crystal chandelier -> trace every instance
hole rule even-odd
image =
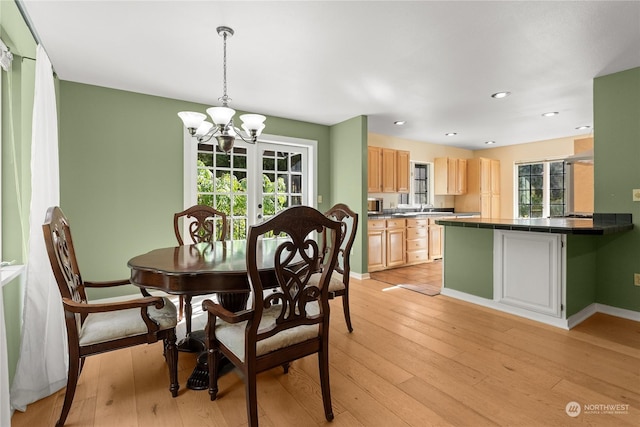
[[[206,110],[212,120],[213,124],[205,120],[207,116],[203,113],[186,111],[177,113],[190,135],[196,137],[199,143],[210,141],[214,136],[217,140],[219,148],[227,153],[231,150],[237,137],[248,143],[255,143],[265,126],[265,116],[257,114],[246,114],[239,116],[242,121],[242,128],[247,136],[243,136],[241,130],[234,126],[233,119],[236,111],[227,106],[231,99],[227,96],[226,49],[227,38],[232,36],[234,32],[232,28],[221,26],[217,28],[217,33],[224,39],[223,62],[223,96],[218,99],[222,102],[222,107],[211,107]]]

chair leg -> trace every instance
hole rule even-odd
[[[72,355],[70,351],[69,358],[69,364],[68,377],[64,401],[60,417],[56,424],[56,427],[62,427],[64,424],[68,415],[74,397],[80,370],[80,358],[76,355]]]
[[[326,421],[332,421],[334,417],[332,410],[329,376],[328,351],[328,346],[323,346],[318,353],[319,369],[323,402]]]
[[[256,372],[247,372],[245,379],[247,408],[248,424],[249,427],[258,427],[257,395],[256,380],[257,382]]]
[[[164,340],[165,357],[168,367],[169,371],[170,383],[170,391],[173,397],[177,397],[179,388],[178,374],[177,364],[178,366],[178,351],[176,343],[176,336],[174,331],[168,338]]]
[[[216,400],[217,396],[218,388],[218,374],[219,362],[221,355],[219,351],[215,348],[209,347],[208,352],[208,361],[207,361],[209,372],[209,390],[210,400],[212,401]]]
[[[345,320],[349,332],[350,334],[353,330],[353,329],[350,316],[349,301],[348,292],[344,294],[342,298],[343,308]]]

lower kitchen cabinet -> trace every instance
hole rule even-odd
[[[418,218],[414,219],[407,219],[406,222],[406,264],[415,264],[429,261],[428,260],[428,220],[425,218]]]
[[[392,219],[394,220],[386,220],[386,246],[387,250],[386,263],[386,267],[394,267],[406,264],[405,263],[406,233],[406,221],[404,220]]]
[[[404,219],[381,219],[379,220],[368,220],[368,271],[371,272],[406,264],[406,223]]]
[[[386,266],[386,220],[382,219],[383,220],[368,220],[368,272],[383,270]]]
[[[429,222],[428,233],[429,237],[428,239],[429,245],[428,249],[429,253],[429,259],[432,260],[438,259],[442,259],[443,255],[443,250],[444,240],[443,235],[444,231],[444,227],[435,223],[436,219],[430,219]]]

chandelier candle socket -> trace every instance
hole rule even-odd
[[[199,143],[207,142],[215,137],[221,150],[227,153],[231,150],[237,137],[248,143],[255,144],[265,125],[266,116],[256,114],[244,114],[239,117],[243,122],[241,126],[247,136],[242,136],[242,131],[234,126],[233,119],[236,112],[228,106],[231,99],[227,96],[226,59],[226,44],[227,38],[233,35],[235,31],[228,27],[222,26],[217,28],[217,32],[224,39],[223,62],[223,96],[218,99],[222,102],[222,107],[211,107],[206,110],[214,123],[208,122],[205,114],[196,112],[179,112],[178,115],[182,120],[190,135],[196,137]]]

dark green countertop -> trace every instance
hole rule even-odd
[[[551,218],[517,219],[477,218],[437,219],[436,223],[440,225],[449,226],[505,230],[567,234],[600,235],[617,233],[633,229],[631,214],[600,214],[594,213],[593,219],[569,218]]]

